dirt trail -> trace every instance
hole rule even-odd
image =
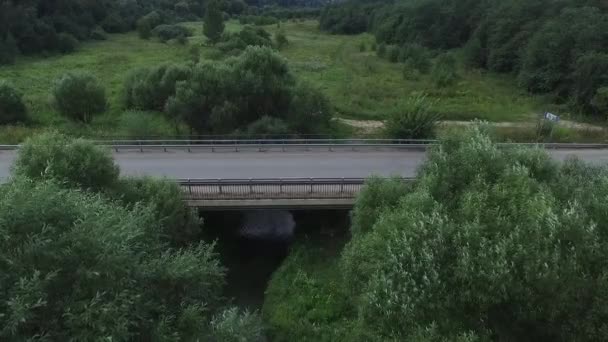
[[[358,120],[338,118],[339,121],[354,128],[359,129],[366,133],[378,130],[384,127],[384,122],[379,120]],[[604,128],[600,126],[586,123],[581,123],[565,120],[561,120],[559,123],[560,126],[579,130],[598,131],[604,130]],[[532,122],[491,122],[487,124],[497,127],[522,128],[531,128],[536,126],[536,123]],[[468,126],[476,123],[473,121],[441,121],[440,124],[447,126]]]

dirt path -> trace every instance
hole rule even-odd
[[[357,120],[338,118],[339,121],[351,127],[359,129],[365,133],[373,132],[383,128],[385,122],[377,120]],[[579,130],[598,131],[605,130],[601,126],[584,123],[580,123],[566,120],[561,120],[559,123],[560,126]],[[495,127],[524,128],[531,128],[536,126],[536,123],[532,122],[497,122],[493,123],[487,123]],[[441,121],[440,124],[447,126],[469,126],[476,123],[473,121]]]

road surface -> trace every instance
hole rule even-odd
[[[406,177],[415,177],[417,169],[425,159],[425,152],[417,151],[393,151],[330,152],[322,151],[298,152],[195,152],[191,153],[178,151],[168,152],[121,152],[113,154],[124,175],[141,175],[162,176],[174,179],[201,178],[205,179],[230,178],[363,178],[374,174],[384,176],[398,175]],[[585,161],[595,164],[608,164],[608,150],[553,150],[548,152],[558,161],[574,155]],[[15,151],[1,151],[0,156],[0,179],[10,176],[10,168],[16,156]]]

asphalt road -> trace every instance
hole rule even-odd
[[[373,174],[385,176],[396,175],[411,177],[416,176],[416,171],[425,158],[425,153],[417,151],[396,151],[328,152],[322,151],[300,152],[195,152],[191,153],[178,151],[168,152],[121,152],[113,154],[124,175],[140,175],[163,176],[174,179],[199,178],[209,179],[222,178],[322,178],[363,178]],[[596,164],[608,164],[608,150],[555,150],[549,152],[556,160],[562,160],[570,156],[576,156],[582,160]],[[1,151],[0,156],[0,179],[10,176],[10,168],[16,155],[14,151]]]

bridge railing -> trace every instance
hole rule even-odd
[[[330,199],[353,198],[359,193],[366,180],[362,178],[278,178],[274,179],[192,179],[178,180],[187,200],[194,200],[273,199]],[[413,179],[404,178],[405,182]]]

